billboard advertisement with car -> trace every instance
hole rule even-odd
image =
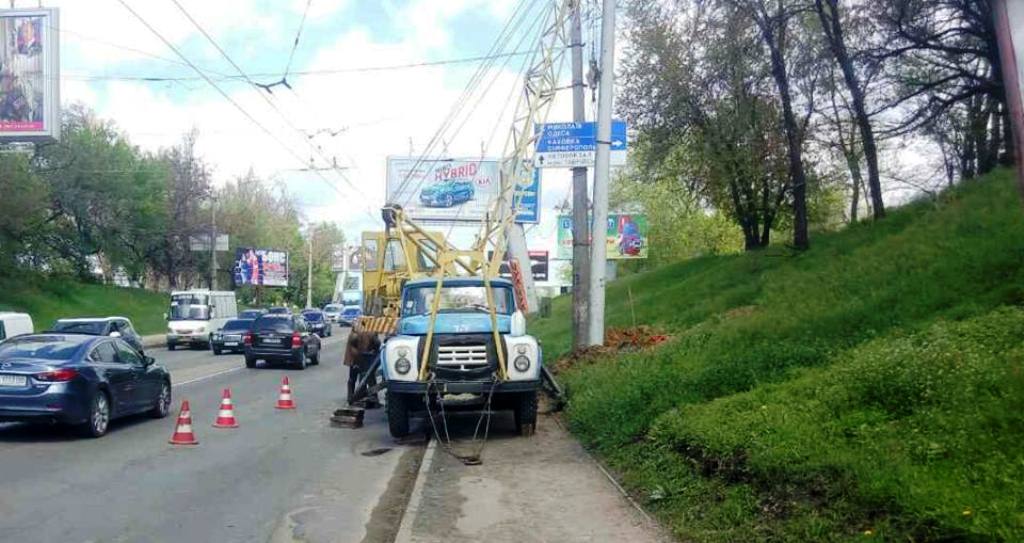
[[[648,223],[646,215],[639,213],[610,213],[607,220],[606,249],[607,259],[642,259],[648,257]],[[566,215],[560,215],[558,222],[557,242],[558,246],[557,254],[559,259],[571,259],[573,250],[572,216]]]
[[[237,248],[233,274],[235,286],[248,285],[276,287],[288,287],[289,273],[289,261],[287,252],[272,249],[250,248]]]
[[[59,104],[58,11],[54,9],[25,9],[0,10],[0,142],[23,142],[44,141],[57,138],[60,130],[60,120]]]
[[[387,203],[400,205],[412,219],[422,221],[451,222],[479,222],[485,218],[490,206],[500,191],[500,163],[497,159],[479,158],[426,159],[410,157],[388,157],[387,162]],[[524,180],[519,189],[517,223],[538,223],[539,217],[540,175],[533,175]]]

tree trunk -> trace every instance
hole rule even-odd
[[[760,16],[754,15],[770,54],[772,74],[779,92],[783,111],[783,124],[786,135],[788,160],[793,192],[794,230],[794,247],[803,250],[809,248],[808,220],[806,194],[806,176],[802,161],[802,145],[797,122],[793,111],[787,70],[781,47],[781,38],[772,27],[774,23],[763,11]],[[779,34],[783,32],[785,22],[780,22]]]
[[[858,158],[855,154],[847,154],[846,157],[848,167],[851,173],[853,193],[852,193],[850,213],[850,223],[856,223],[858,219],[860,188],[863,181]]]
[[[836,0],[815,0],[816,9],[831,50],[843,74],[845,84],[851,96],[854,117],[860,131],[865,160],[868,168],[868,183],[875,220],[885,217],[885,212],[880,183],[880,175],[877,154],[877,145],[865,104],[864,92],[846,47],[838,8]],[[828,3],[828,10],[831,14],[827,14],[824,2]]]

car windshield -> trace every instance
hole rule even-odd
[[[83,342],[73,340],[59,336],[37,336],[33,337],[14,338],[0,344],[0,360],[8,360],[18,358],[26,358],[59,361],[72,359]]]
[[[105,321],[57,321],[52,328],[52,330],[58,332],[83,334],[92,335],[102,335],[107,325]]]
[[[306,321],[313,322],[318,322],[323,320],[323,314],[320,312],[307,312],[302,314]]]
[[[259,310],[245,310],[239,313],[239,317],[250,319],[256,319],[264,313]]]
[[[443,313],[464,312],[488,312],[486,289],[482,286],[443,286],[440,292],[439,311]],[[419,315],[426,314],[431,310],[436,288],[430,285],[421,287],[411,288],[406,291],[403,304],[403,315]],[[500,314],[511,314],[512,293],[510,289],[503,287],[493,287],[494,299],[496,312]]]
[[[274,307],[269,309],[268,313],[271,314],[285,314],[289,313],[289,309],[285,307]]]
[[[339,312],[344,308],[340,305],[335,304],[332,304],[325,306],[324,311],[331,312]]]
[[[348,315],[352,315],[360,313],[360,308],[358,307],[346,307],[343,312],[343,314]]]
[[[291,318],[282,316],[264,316],[257,320],[254,325],[253,328],[259,331],[290,332],[292,331],[292,323]]]
[[[171,302],[168,316],[169,320],[209,320],[209,315],[208,296],[201,294],[177,294],[171,296]]]
[[[226,331],[233,331],[248,330],[253,320],[246,320],[240,319],[238,320],[233,320],[229,321],[224,325],[223,329]]]

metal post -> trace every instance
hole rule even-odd
[[[575,348],[585,347],[588,343],[590,309],[588,300],[590,255],[590,228],[588,222],[588,188],[586,167],[572,168],[572,180],[573,202],[572,207],[573,229],[573,254],[572,258],[573,276],[573,344]],[[571,56],[573,99],[573,122],[585,122],[585,92],[583,80],[583,51],[580,8],[581,0],[574,2],[571,23]]]
[[[590,301],[590,315],[588,341],[589,345],[602,345],[604,341],[605,277],[607,217],[608,211],[608,189],[610,174],[611,119],[613,102],[615,10],[616,0],[603,0],[602,11],[601,54],[598,105],[592,235],[589,297]]]
[[[217,236],[216,223],[216,199],[211,196],[211,216],[210,249],[211,253],[210,276],[210,290],[212,291],[216,290],[216,274],[217,270],[216,251],[216,240]]]
[[[1009,113],[1007,120],[1012,126],[1013,142],[1009,142],[1012,146],[1017,168],[1018,188],[1024,196],[1024,89],[1021,82],[1022,71],[1017,63],[1024,62],[1024,58],[1017,58],[1014,42],[1018,40],[1024,40],[1024,31],[1018,31],[1018,35],[1014,35],[1015,22],[1024,21],[1024,9],[1015,3],[1011,11],[1011,2],[1004,0],[998,0],[992,5],[995,19],[995,32],[1001,63],[1001,69],[1007,106]]]
[[[307,292],[305,309],[312,307],[312,266],[313,244],[313,237],[314,231],[311,227],[309,234],[308,247],[308,258],[307,281]]]

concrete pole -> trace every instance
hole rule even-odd
[[[613,104],[614,78],[615,0],[603,0],[602,9],[601,54],[597,120],[597,127],[591,257],[589,292],[590,304],[590,312],[588,344],[592,346],[603,345],[604,336],[606,238],[610,173],[611,121]]]
[[[313,236],[314,230],[311,228],[309,233],[308,248],[307,284],[307,292],[305,309],[312,307],[312,266],[313,244]]]
[[[588,295],[590,276],[590,237],[587,172],[587,167],[572,168],[572,179],[573,201],[572,207],[573,229],[573,254],[572,258],[573,276],[573,344],[576,349],[588,346],[590,308]],[[580,6],[581,0],[574,2],[571,23],[571,56],[573,99],[573,122],[585,122],[585,92],[583,80],[583,51]]]
[[[211,196],[211,224],[210,241],[211,245],[210,250],[211,261],[210,266],[210,290],[212,291],[216,290],[217,279],[216,276],[217,269],[216,254],[216,239],[217,235],[216,222],[216,199]]]
[[[1012,127],[1014,156],[1017,169],[1018,187],[1022,195],[1024,195],[1024,90],[1021,80],[1024,69],[1021,65],[1024,59],[1018,52],[1024,52],[1024,35],[1024,30],[1018,30],[1024,22],[1024,8],[1019,3],[1002,0],[996,0],[993,5],[996,39],[999,50],[1002,77],[1007,106],[1009,111],[1008,120]]]

